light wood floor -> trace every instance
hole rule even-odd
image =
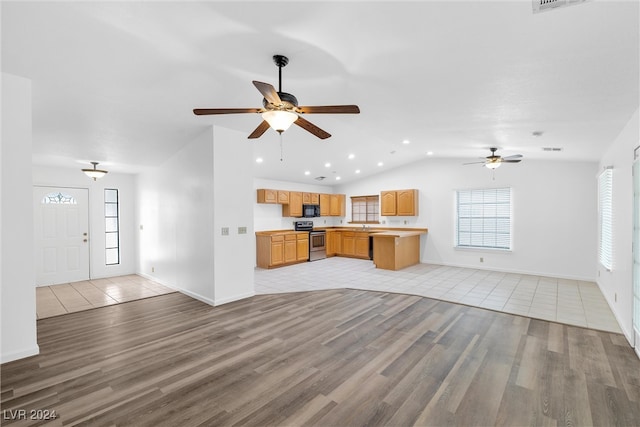
[[[18,409],[55,411],[58,417],[52,425],[219,426],[320,425],[324,426],[493,425],[560,425],[573,426],[640,425],[640,363],[622,335],[534,319],[410,295],[347,289],[262,295],[215,308],[178,293],[40,320],[38,324],[40,355],[2,365],[2,410],[15,414]],[[29,423],[3,420],[3,425],[25,425]]]

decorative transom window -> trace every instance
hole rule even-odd
[[[379,223],[379,195],[375,195],[371,196],[351,196],[352,220],[353,223]]]
[[[598,206],[599,228],[599,262],[608,270],[612,270],[613,249],[612,251],[613,229],[612,186],[613,169],[609,167],[604,170],[598,177]]]
[[[459,190],[456,193],[456,247],[469,248],[482,248],[510,250],[512,246],[511,235],[511,188],[494,188],[490,189]]]
[[[44,196],[44,197],[41,201],[42,204],[77,204],[76,200],[73,196],[59,192],[55,193],[50,193]]]

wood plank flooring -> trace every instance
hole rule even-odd
[[[1,365],[2,425],[263,426],[319,425],[323,426],[494,425],[640,425],[640,363],[622,335],[586,329],[450,303],[417,296],[347,289],[263,295],[214,308],[181,294],[175,293],[37,321],[41,355]],[[20,420],[21,409],[37,417],[55,410],[56,420]]]

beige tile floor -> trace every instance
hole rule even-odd
[[[270,270],[256,268],[255,273],[255,288],[257,294],[263,294],[341,288],[348,288],[412,294],[535,318],[612,332],[621,333],[621,329],[596,283],[547,277],[425,264],[420,264],[398,271],[376,269],[370,261],[337,257]]]
[[[175,292],[174,290],[162,285],[137,275],[121,276],[49,286],[36,287],[36,306],[37,318],[39,319],[130,301]]]

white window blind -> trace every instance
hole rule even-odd
[[[613,255],[612,246],[613,230],[612,187],[613,169],[609,166],[598,176],[598,206],[599,228],[599,262],[608,270],[612,270],[612,263]]]
[[[456,221],[456,247],[501,249],[511,250],[511,188],[494,188],[489,189],[457,190],[456,195],[457,216]]]

